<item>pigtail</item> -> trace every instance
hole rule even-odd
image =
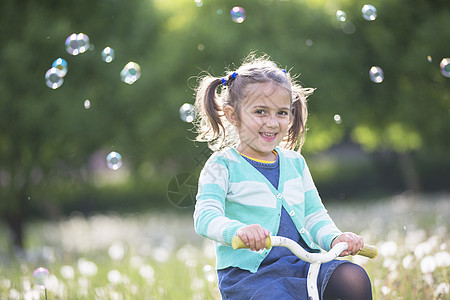
[[[311,94],[315,89],[305,89],[298,86],[293,86],[292,120],[291,126],[288,131],[286,145],[288,149],[300,151],[306,137],[306,125],[308,113],[306,102],[307,96]]]
[[[225,137],[225,127],[222,120],[223,115],[221,102],[217,90],[221,83],[221,79],[210,76],[205,76],[200,82],[197,90],[195,107],[198,118],[196,123],[198,135],[196,140],[210,143],[210,146],[216,142],[222,134],[222,141]]]

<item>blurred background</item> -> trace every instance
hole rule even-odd
[[[39,220],[57,221],[76,212],[85,215],[106,212],[136,214],[161,211],[192,215],[197,177],[210,152],[206,145],[194,142],[192,115],[185,103],[193,104],[198,76],[207,72],[217,77],[238,66],[249,53],[267,54],[282,67],[299,76],[299,81],[306,87],[317,88],[309,100],[308,134],[302,152],[309,164],[313,177],[325,204],[362,202],[407,192],[413,194],[433,194],[450,192],[450,7],[447,0],[372,0],[364,13],[366,1],[346,0],[236,0],[143,0],[121,1],[117,0],[39,1],[1,0],[0,5],[0,221],[8,240],[2,243],[5,248],[18,249],[24,247],[26,224]]]

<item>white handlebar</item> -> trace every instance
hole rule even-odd
[[[344,251],[348,248],[348,244],[346,242],[342,242],[335,245],[329,252],[321,253],[310,253],[303,249],[299,244],[292,240],[284,237],[278,236],[271,236],[271,246],[280,246],[285,247],[292,251],[296,256],[304,261],[311,263],[325,263],[330,261],[336,258]]]

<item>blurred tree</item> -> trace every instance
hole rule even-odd
[[[1,110],[0,115],[0,216],[11,229],[13,245],[23,247],[23,224],[34,210],[39,210],[41,214],[50,208],[58,209],[58,203],[64,199],[55,199],[55,191],[69,187],[71,183],[86,182],[89,178],[81,171],[86,171],[89,158],[95,151],[116,149],[121,134],[133,134],[133,129],[126,126],[135,119],[131,112],[136,102],[144,102],[137,94],[143,91],[138,87],[135,91],[120,81],[119,75],[121,67],[131,60],[139,61],[147,55],[142,49],[152,50],[152,45],[145,41],[157,36],[159,23],[150,1],[136,1],[132,3],[119,1],[81,1],[71,2],[51,1],[19,1],[7,0],[0,3],[0,27],[2,44],[0,59],[1,68],[0,73]],[[57,57],[64,57],[68,63],[68,72],[62,87],[52,90],[45,85],[44,75]],[[74,57],[65,52],[64,41],[73,32],[83,32],[89,35],[92,49]],[[100,50],[111,45],[116,51],[116,59],[109,65],[101,61]],[[88,110],[82,106],[86,98],[91,100],[92,108]]]

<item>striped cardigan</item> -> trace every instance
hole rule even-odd
[[[274,235],[278,233],[282,206],[287,210],[304,241],[314,250],[329,250],[333,239],[338,236],[341,232],[332,221],[322,203],[305,161],[303,157],[296,152],[276,147],[279,156],[280,174],[278,190],[257,170],[232,147],[215,153],[209,158],[200,174],[197,198],[194,214],[194,225],[197,233],[215,241],[216,257],[216,269],[222,269],[232,266],[255,272],[270,250],[256,252],[245,249],[235,250],[230,247],[231,241],[237,230],[245,225],[258,224],[267,229]]]

